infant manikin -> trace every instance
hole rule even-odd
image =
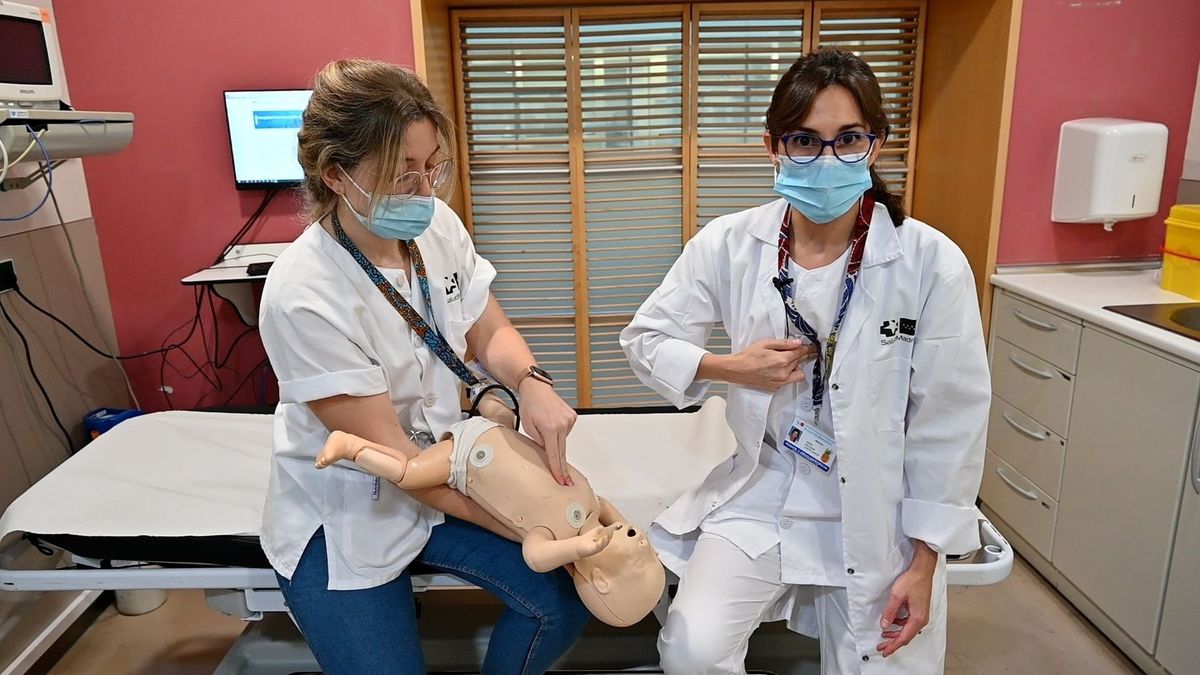
[[[353,461],[367,471],[410,491],[447,483],[469,497],[511,531],[496,533],[522,541],[524,558],[531,569],[543,573],[565,565],[583,602],[600,621],[613,626],[630,626],[645,617],[659,602],[665,583],[665,571],[644,533],[628,524],[610,503],[594,494],[584,475],[568,465],[574,486],[560,486],[551,475],[543,453],[531,439],[494,420],[512,421],[511,412],[496,400],[494,409],[481,405],[481,412],[491,418],[475,417],[453,425],[444,439],[410,458],[402,452],[335,430],[316,461],[319,469],[341,460]]]

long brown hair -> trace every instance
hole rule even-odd
[[[780,137],[799,128],[810,114],[816,96],[827,87],[841,85],[853,95],[870,130],[882,143],[891,130],[883,104],[881,91],[876,77],[868,64],[851,52],[842,50],[824,49],[800,57],[782,77],[776,87],[766,114],[765,127],[775,145]],[[898,226],[904,221],[906,214],[901,197],[891,192],[872,166],[871,169],[872,192],[876,202],[885,205],[894,224]]]
[[[309,221],[319,219],[333,209],[339,196],[323,180],[326,170],[336,165],[349,172],[366,159],[377,159],[376,177],[378,184],[391,185],[404,170],[404,135],[412,123],[427,119],[435,126],[443,154],[453,156],[453,121],[416,75],[394,64],[362,59],[345,59],[328,63],[314,78],[313,93],[303,114],[299,137],[298,158],[305,175],[303,184]],[[372,212],[381,194],[376,190],[367,213]]]

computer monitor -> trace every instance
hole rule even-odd
[[[61,57],[50,11],[36,7],[0,0],[0,108],[49,108],[57,110],[63,95]]]
[[[301,184],[304,175],[297,158],[298,136],[303,112],[311,95],[311,90],[245,90],[224,92],[225,104],[233,161],[236,186],[238,190],[270,189],[295,187]]]

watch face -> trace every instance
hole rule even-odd
[[[537,366],[531,366],[530,369],[533,374],[548,381],[553,382],[553,379],[549,373],[543,369]]]

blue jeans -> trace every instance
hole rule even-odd
[[[450,573],[483,588],[508,605],[493,630],[481,673],[489,675],[543,674],[575,642],[591,616],[579,599],[569,575],[562,568],[542,575],[533,571],[525,564],[520,545],[506,540],[472,524],[447,516],[444,523],[435,527],[426,546],[413,564]],[[351,591],[328,591],[327,552],[323,530],[318,530],[308,545],[291,580],[279,577],[279,584],[294,618],[326,675],[393,675],[426,672],[418,631],[410,571],[383,586]]]

